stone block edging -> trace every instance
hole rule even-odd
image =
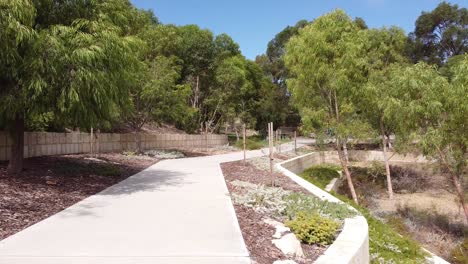
[[[355,217],[346,219],[342,230],[332,245],[326,250],[324,254],[317,259],[314,263],[321,264],[337,263],[350,264],[369,264],[369,244],[368,225],[366,219],[360,215]],[[287,163],[299,162],[304,158],[315,153],[310,153],[305,155],[304,155],[276,164],[276,168],[282,173],[320,199],[332,202],[346,204],[329,193],[314,185],[282,166],[289,164]],[[356,211],[354,207],[349,206],[351,209]]]

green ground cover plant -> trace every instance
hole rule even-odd
[[[405,264],[420,263],[424,263],[426,254],[422,249],[417,242],[413,240],[404,234],[401,234],[389,224],[384,223],[372,215],[371,213],[367,208],[357,205],[350,199],[346,196],[331,192],[335,196],[356,209],[366,218],[369,226],[369,238],[371,259],[371,263],[400,263]],[[332,175],[333,169],[328,165],[323,166],[319,165],[314,167],[300,175],[305,179],[315,185],[318,183],[322,182],[321,186],[316,185],[321,188],[324,188],[323,182],[327,175]],[[323,174],[309,172],[317,171]]]
[[[301,193],[288,191],[277,187],[270,187],[239,181],[234,181],[230,183],[239,188],[245,189],[240,193],[234,193],[232,196],[234,203],[252,208],[257,211],[275,218],[286,223],[301,241],[305,243],[312,244],[328,245],[333,242],[338,231],[345,219],[356,215],[357,213],[344,204],[339,204],[321,200],[313,196]]]
[[[250,136],[246,138],[246,149],[249,150],[255,150],[260,149],[266,147],[268,147],[268,140],[262,136],[260,135],[253,135],[255,136]],[[228,138],[230,145],[232,145],[240,149],[243,149],[243,143],[242,136],[238,141],[235,135],[229,135]],[[281,143],[286,143],[290,141],[291,140],[285,138],[281,140]]]
[[[300,176],[317,186],[323,189],[329,184],[331,180],[335,178],[339,178],[341,176],[338,171],[342,170],[339,166],[328,164],[322,164],[324,165],[319,165],[311,167],[305,170]]]
[[[355,204],[352,200],[345,196],[332,192],[332,194],[341,200],[349,204],[359,211],[367,220],[369,228],[369,243],[371,259],[371,263],[394,263],[409,264],[424,263],[426,262],[425,258],[427,254],[420,246],[417,242],[406,235],[398,233],[396,229],[389,224],[384,223],[372,215],[370,211],[366,208]]]

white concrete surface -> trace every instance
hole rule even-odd
[[[161,161],[147,169],[36,224],[18,233],[0,241],[0,264],[56,264],[69,263],[73,264],[94,263],[104,264],[155,263],[179,264],[186,263],[233,263],[250,263],[249,253],[246,248],[219,164],[223,162],[240,160],[244,157],[241,151],[232,154]],[[247,157],[265,155],[260,151],[249,151]],[[291,143],[282,149],[291,148]],[[309,141],[299,141],[300,145]]]
[[[336,263],[345,264],[367,264],[370,262],[369,249],[369,242],[368,225],[366,219],[359,215],[352,218],[346,219],[342,230],[334,242],[314,263],[319,264],[332,264]],[[304,179],[291,171],[298,173],[311,166],[322,162],[330,159],[325,159],[320,153],[314,152],[285,161],[276,165],[277,169],[285,175],[320,199],[332,202],[344,204],[343,202],[329,193],[314,185]],[[349,206],[350,209],[357,211],[354,207]]]

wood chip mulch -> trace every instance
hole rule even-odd
[[[6,171],[7,162],[0,162],[0,240],[5,238],[70,206],[117,183],[157,162],[157,159],[150,158],[144,159],[132,158],[119,154],[101,154],[97,160],[86,155],[74,155],[41,157],[25,159],[24,170],[21,175],[8,175]]]
[[[245,206],[233,204],[234,206],[244,240],[252,258],[256,263],[263,264],[270,264],[277,260],[282,260],[291,259],[286,256],[277,248],[271,242],[275,229],[262,221],[267,218],[272,218]],[[248,182],[256,184],[271,185],[271,177],[268,171],[261,170],[249,163],[245,163],[241,161],[220,164],[230,193],[237,193],[241,190],[229,183],[235,180]],[[294,259],[299,263],[311,263],[319,257],[328,248],[315,245],[302,244],[302,248],[307,258],[302,260]],[[309,194],[307,191],[282,174],[278,172],[274,173],[275,181],[275,186],[280,187],[287,190]]]

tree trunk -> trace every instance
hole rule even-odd
[[[239,133],[236,127],[235,131],[236,135],[236,141],[239,141],[240,139]]]
[[[347,146],[347,142],[345,142],[347,141],[343,142],[343,152],[345,160],[348,165],[349,162],[349,156]]]
[[[21,114],[17,114],[15,119],[13,122],[13,126],[10,130],[10,136],[12,140],[11,155],[7,170],[8,173],[13,174],[21,174],[23,169],[24,147],[24,135],[25,125],[24,118]]]
[[[194,108],[198,108],[199,100],[199,76],[197,74],[196,78],[196,81],[194,93],[194,97],[192,103],[192,107]]]
[[[454,183],[459,199],[464,211],[467,223],[468,223],[468,206],[465,202],[465,200],[464,193],[458,178],[455,174],[452,174],[453,183]]]
[[[346,160],[344,153],[342,152],[340,144],[338,138],[336,141],[336,145],[340,162],[346,177],[348,185],[351,195],[353,199],[356,204],[359,204],[356,192],[355,191],[354,186],[352,180],[351,174],[348,168],[348,163]]]
[[[392,184],[390,167],[388,158],[387,157],[387,143],[388,145],[387,138],[384,132],[383,124],[381,122],[381,133],[382,141],[383,157],[385,165],[386,174],[387,180],[387,184],[389,199],[393,200],[393,189]]]

